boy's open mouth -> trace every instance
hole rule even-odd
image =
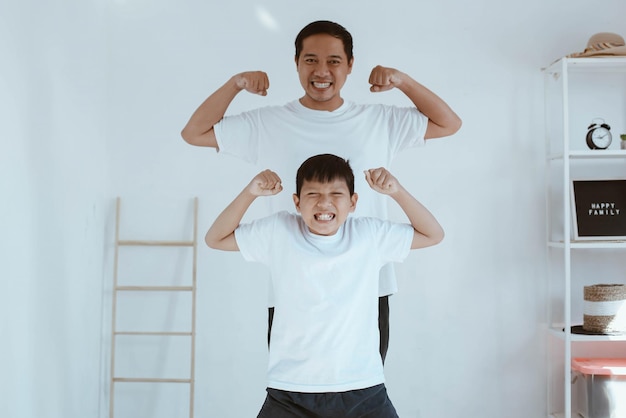
[[[319,221],[329,221],[335,218],[335,214],[331,213],[319,213],[314,215],[315,219]]]

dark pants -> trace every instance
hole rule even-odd
[[[307,393],[291,392],[267,388],[267,397],[257,418],[398,418],[397,412],[388,397],[384,383],[370,388],[341,392],[319,393]]]
[[[380,344],[379,349],[382,360],[384,364],[386,358],[389,342],[389,296],[384,296],[379,298],[379,321]],[[271,339],[271,331],[274,313],[274,308],[270,307],[268,310],[268,347]]]

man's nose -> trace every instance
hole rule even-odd
[[[318,74],[324,75],[328,74],[328,64],[325,62],[318,62],[315,68],[315,73]]]

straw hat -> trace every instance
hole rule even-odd
[[[603,32],[595,34],[590,38],[584,51],[577,53],[573,53],[567,56],[571,58],[602,56],[626,56],[626,45],[623,37],[614,33]]]

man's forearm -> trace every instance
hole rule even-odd
[[[447,136],[457,132],[461,125],[461,120],[456,113],[448,106],[449,105],[433,92],[406,74],[404,74],[403,81],[398,87],[413,103],[419,111],[428,117],[430,123],[436,125],[435,129],[429,129],[426,138],[432,138],[436,137]]]
[[[181,134],[185,141],[193,145],[213,146],[212,142],[207,137],[214,125],[222,119],[232,101],[241,90],[237,86],[233,76],[226,83],[207,98],[195,111],[182,131]]]

